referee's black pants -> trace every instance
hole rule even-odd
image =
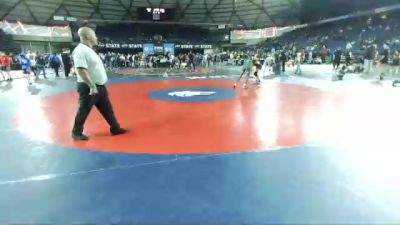
[[[86,83],[82,83],[78,82],[77,89],[79,96],[79,108],[75,118],[74,126],[72,132],[72,133],[76,135],[82,134],[84,128],[84,124],[93,106],[96,106],[99,111],[106,120],[110,126],[110,132],[119,131],[120,127],[119,123],[118,123],[113,110],[112,105],[109,99],[108,92],[105,85],[97,85],[98,93],[95,95],[89,95],[90,91],[89,87]]]
[[[69,77],[70,72],[71,70],[71,66],[68,64],[64,64],[64,71],[65,77]]]

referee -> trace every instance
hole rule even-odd
[[[105,85],[108,79],[104,66],[101,59],[92,48],[93,46],[97,45],[97,38],[95,33],[91,28],[83,27],[78,30],[81,43],[74,49],[73,56],[74,64],[78,79],[77,88],[79,95],[79,108],[75,118],[74,126],[72,132],[72,138],[77,141],[87,141],[89,138],[83,134],[84,124],[91,110],[93,105],[95,105],[110,126],[110,131],[112,135],[120,135],[128,132],[128,130],[121,128],[114,114],[107,90]]]

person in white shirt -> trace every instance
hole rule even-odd
[[[351,42],[348,42],[346,46],[346,50],[350,51],[351,49],[352,51],[352,47],[353,47]]]
[[[28,55],[29,60],[30,58],[32,71],[34,74],[35,77],[37,74],[36,59],[36,54],[32,52],[29,52]]]
[[[91,28],[83,27],[78,30],[78,32],[81,42],[75,49],[72,54],[78,82],[77,87],[79,95],[79,108],[76,116],[72,133],[73,140],[82,141],[90,139],[83,134],[84,124],[94,104],[110,126],[111,135],[120,135],[128,132],[128,130],[121,128],[114,114],[111,102],[110,102],[107,90],[105,85],[108,79],[105,68],[101,59],[92,48],[97,44],[97,38],[95,33]]]
[[[175,65],[175,57],[172,53],[170,56],[170,61],[169,59],[170,65],[170,69],[173,69]]]

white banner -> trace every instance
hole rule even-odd
[[[20,22],[14,23],[10,23],[6,21],[0,21],[0,29],[2,29],[6,34],[18,36],[34,36],[52,38],[68,38],[72,40],[72,35],[71,30],[69,26],[55,26],[51,27],[45,26],[30,25],[24,24]]]
[[[269,28],[260,29],[254,30],[235,30],[231,31],[231,36],[230,36],[232,44],[233,43],[245,43],[249,41],[260,40],[262,40],[276,36],[276,27],[271,27]]]

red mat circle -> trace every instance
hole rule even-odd
[[[175,80],[166,81],[137,82],[109,85],[108,90],[118,119],[122,126],[131,130],[129,134],[118,136],[110,136],[108,125],[94,107],[85,126],[85,132],[91,139],[87,142],[75,142],[71,140],[71,129],[78,104],[78,94],[73,91],[47,97],[41,100],[40,107],[41,112],[35,113],[30,119],[42,124],[42,134],[31,138],[41,139],[47,142],[73,148],[109,152],[160,154],[198,154],[255,151],[302,145],[313,141],[313,135],[309,135],[306,130],[305,115],[311,116],[318,112],[319,107],[313,108],[313,104],[321,99],[324,93],[316,89],[301,86],[285,84],[267,84],[261,87],[254,86],[247,90],[238,89],[238,94],[235,98],[223,101],[206,103],[190,103],[168,102],[150,99],[149,93],[162,89],[185,87],[231,88],[232,80]],[[29,135],[38,133],[38,128],[33,125],[25,125],[24,115],[19,115],[17,119],[17,127],[25,126],[21,131]]]

